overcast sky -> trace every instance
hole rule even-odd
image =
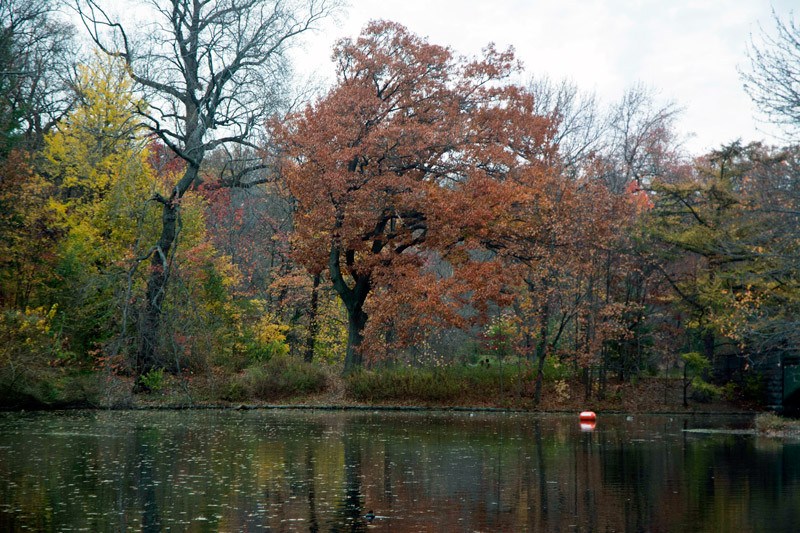
[[[692,153],[699,154],[741,137],[745,142],[753,140],[779,141],[769,136],[770,127],[757,119],[755,110],[743,89],[737,70],[748,66],[746,50],[750,35],[759,33],[759,23],[768,31],[774,30],[771,8],[785,18],[793,7],[800,9],[800,0],[421,0],[350,0],[350,6],[337,22],[328,22],[322,31],[311,37],[297,60],[298,70],[304,73],[315,72],[324,79],[332,79],[333,67],[329,59],[332,45],[338,37],[356,37],[370,19],[384,19],[397,21],[433,43],[452,47],[456,52],[475,55],[490,41],[502,48],[513,46],[529,74],[572,79],[582,90],[593,91],[606,103],[620,98],[625,89],[638,82],[654,87],[665,100],[672,99],[685,109],[678,126],[687,139],[684,144]]]

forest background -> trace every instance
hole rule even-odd
[[[732,142],[697,158],[684,153],[675,124],[681,108],[638,84],[609,105],[571,83],[527,76],[511,51],[488,46],[479,57],[463,57],[391,21],[372,21],[357,38],[343,38],[334,46],[335,83],[314,93],[293,82],[289,49],[341,6],[329,1],[154,2],[145,31],[120,24],[96,2],[0,1],[0,407],[127,406],[136,401],[173,403],[279,401],[424,403],[517,406],[658,406],[726,400],[753,406],[765,401],[765,377],[776,362],[798,355],[799,146]],[[774,15],[775,32],[755,37],[742,81],[756,105],[795,140],[800,122],[800,29],[792,17]]]

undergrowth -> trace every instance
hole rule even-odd
[[[500,388],[500,368],[493,366],[453,366],[449,367],[384,369],[379,372],[358,370],[345,377],[345,389],[348,397],[355,400],[369,402],[400,401],[443,402],[458,402],[468,398],[497,398]],[[515,369],[505,368],[503,374],[503,387],[506,392],[516,390],[519,377]],[[530,373],[522,375],[523,383],[530,383],[534,377]]]
[[[232,381],[224,395],[226,400],[239,401],[246,399],[275,400],[289,397],[306,395],[324,392],[328,385],[327,374],[320,366],[293,359],[284,355],[278,355],[265,362],[261,362],[249,367]]]

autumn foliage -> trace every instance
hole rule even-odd
[[[363,337],[370,347],[390,327],[396,340],[410,342],[420,328],[465,324],[461,310],[468,302],[485,311],[488,302],[508,303],[514,266],[503,260],[536,221],[522,219],[556,168],[555,150],[550,141],[552,122],[533,113],[532,96],[507,80],[518,68],[512,53],[488,47],[480,59],[457,58],[451,50],[430,44],[394,22],[373,22],[358,40],[340,40],[335,50],[338,84],[322,99],[274,126],[274,132],[285,150],[284,171],[297,202],[295,241],[298,259],[312,272],[327,271],[350,316],[346,369],[360,364]]]
[[[185,391],[197,375],[208,381],[212,397],[235,401],[325,389],[332,375],[344,369],[353,397],[378,398],[363,391],[384,387],[376,369],[396,378],[395,395],[406,394],[409,380],[442,380],[442,398],[459,397],[477,374],[488,392],[497,381],[502,397],[538,404],[548,388],[564,403],[579,394],[614,397],[614,385],[650,372],[666,379],[692,354],[705,391],[719,391],[703,381],[722,366],[741,376],[798,346],[798,149],[733,143],[694,159],[681,152],[674,129],[677,106],[658,106],[642,87],[631,88],[604,116],[567,86],[519,82],[525,75],[513,52],[488,45],[478,57],[463,57],[388,20],[371,22],[357,38],[339,40],[332,53],[338,77],[330,89],[310,103],[267,119],[263,144],[249,142],[232,151],[206,136],[202,156],[193,161],[140,121],[151,109],[120,59],[101,54],[75,71],[75,104],[33,150],[10,145],[0,153],[0,333],[17,344],[0,359],[0,386],[7,396],[38,393],[40,380],[64,369],[102,371],[108,380],[128,379],[139,391],[154,391],[176,375]]]

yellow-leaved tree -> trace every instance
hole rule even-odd
[[[58,187],[58,194],[51,199],[50,208],[57,213],[60,226],[65,235],[54,280],[54,293],[65,311],[61,321],[70,335],[71,347],[78,354],[90,353],[118,332],[120,306],[125,304],[126,285],[123,280],[129,277],[130,259],[138,252],[137,241],[153,235],[154,216],[147,217],[145,202],[155,188],[155,175],[149,164],[146,132],[137,126],[136,113],[146,105],[133,95],[131,81],[119,63],[109,58],[98,56],[89,65],[79,67],[76,87],[80,103],[45,140],[43,173]]]
[[[172,188],[182,172],[182,163],[163,147],[155,142],[140,125],[139,116],[147,104],[135,95],[126,69],[112,58],[100,55],[91,64],[79,70],[78,85],[80,104],[60,126],[59,130],[45,138],[46,171],[61,193],[50,202],[66,234],[60,254],[56,293],[64,313],[62,319],[74,353],[91,355],[122,355],[134,352],[141,341],[136,311],[145,294],[145,280],[153,266],[147,261],[155,251],[150,244],[158,238],[159,217],[151,199]],[[186,366],[204,366],[209,353],[228,353],[233,340],[228,332],[237,330],[240,317],[231,304],[231,290],[237,278],[236,268],[208,240],[204,215],[206,207],[204,198],[193,191],[186,194],[177,208],[179,224],[176,237],[183,245],[163,260],[166,273],[178,279],[175,296],[164,308],[167,326],[160,337],[168,357],[160,365],[177,371]]]

